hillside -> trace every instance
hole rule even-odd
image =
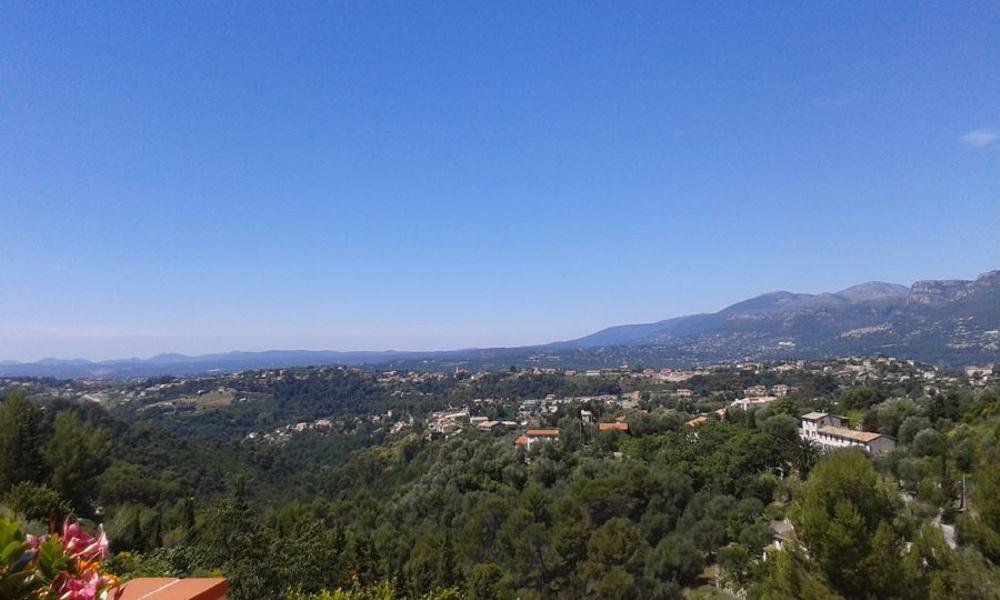
[[[10,536],[11,514],[31,532],[71,517],[111,542],[101,569],[122,577],[196,577],[211,573],[227,577],[230,600],[476,600],[612,598],[765,600],[779,598],[983,599],[1000,587],[1000,470],[998,379],[883,358],[719,366],[669,374],[613,368],[594,375],[509,370],[444,373],[337,368],[275,369],[196,378],[130,379],[126,381],[0,380],[0,534]],[[859,448],[837,452],[808,435],[805,425],[818,414],[843,415],[860,426],[852,435],[893,441],[895,449],[873,462]],[[0,572],[26,564],[28,546],[10,540],[0,561]],[[732,399],[752,394],[770,398],[747,411]],[[2,593],[0,598],[29,600],[29,596]]]
[[[557,344],[559,348],[585,349],[614,346],[659,348],[661,356],[694,362],[708,360],[760,359],[794,356],[802,357],[885,354],[948,364],[960,364],[995,360],[1000,349],[1000,271],[991,271],[972,281],[918,281],[911,288],[880,282],[865,283],[835,293],[803,294],[782,291],[767,294],[732,305],[716,313],[688,316],[647,324],[613,327],[579,339]]]

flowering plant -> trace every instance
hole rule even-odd
[[[101,570],[100,560],[108,556],[108,541],[102,527],[97,537],[90,535],[79,524],[65,520],[61,532],[42,536],[24,535],[16,522],[0,517],[0,598],[44,600],[108,600],[119,597],[119,580],[114,576]]]

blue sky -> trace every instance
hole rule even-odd
[[[267,3],[233,2],[53,4],[26,1],[0,6],[0,351],[0,359],[35,359],[47,356],[100,358],[276,348],[415,349],[524,344],[576,337],[606,326],[712,310],[776,288],[817,293],[872,279],[908,283],[920,278],[970,278],[1000,265],[1000,7],[995,3],[541,3],[395,2]]]

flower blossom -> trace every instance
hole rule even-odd
[[[102,582],[101,577],[96,568],[86,569],[82,574],[75,578],[67,578],[61,586],[59,600],[97,600],[98,592]]]
[[[99,536],[95,538],[82,529],[78,523],[70,523],[68,519],[64,523],[62,538],[63,551],[77,559],[90,560],[106,557],[108,553],[108,540],[102,525],[99,530]]]

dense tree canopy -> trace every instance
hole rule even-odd
[[[69,514],[104,523],[117,554],[110,566],[124,576],[226,574],[233,598],[623,598],[728,597],[742,593],[761,598],[974,598],[996,587],[1000,544],[1000,431],[995,420],[998,397],[989,389],[926,396],[869,386],[840,388],[828,377],[795,375],[799,389],[768,408],[709,415],[700,425],[685,425],[698,402],[720,407],[717,397],[743,387],[781,381],[772,375],[728,371],[687,381],[697,400],[675,397],[676,384],[644,388],[639,410],[583,399],[530,418],[562,432],[560,440],[523,451],[514,447],[515,432],[483,433],[472,427],[444,436],[422,421],[430,411],[463,407],[484,416],[520,419],[521,401],[545,395],[586,395],[629,392],[630,380],[513,372],[417,378],[394,384],[376,372],[302,369],[266,379],[253,373],[229,377],[233,403],[204,408],[186,401],[221,387],[216,382],[160,380],[169,395],[104,409],[96,405],[9,395],[0,402],[0,503],[38,527]],[[898,448],[877,460],[855,450],[823,455],[797,435],[800,413],[848,406],[868,429],[898,436]],[[589,409],[596,420],[622,419],[630,424],[629,432],[602,432],[579,416]],[[262,439],[250,433],[280,431],[321,418],[331,423],[324,428]],[[772,544],[786,516],[791,526],[778,551]],[[956,522],[957,545],[945,535]]]

